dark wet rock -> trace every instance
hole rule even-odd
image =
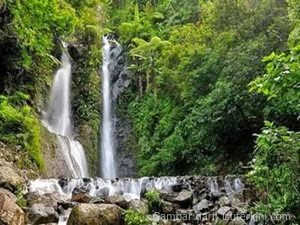
[[[105,200],[99,197],[91,197],[90,202],[88,203],[92,204],[96,204],[105,203]]]
[[[219,198],[218,203],[220,207],[226,206],[230,205],[230,200],[227,196],[223,196]]]
[[[58,180],[58,184],[63,188],[68,185],[69,180],[64,178],[62,178]]]
[[[227,206],[223,207],[222,207],[217,210],[217,215],[224,219],[225,218],[231,218],[232,214],[231,208]]]
[[[47,206],[41,203],[37,203],[39,204],[34,204],[30,207],[29,212],[29,220],[30,220],[32,224],[39,224],[56,223],[58,222],[59,216],[56,210],[56,208],[49,206]]]
[[[162,213],[167,214],[169,214],[174,213],[175,209],[174,210],[174,205],[172,203],[165,201],[162,200],[161,203],[161,209]]]
[[[246,222],[242,219],[240,218],[236,218],[234,219],[227,224],[229,225],[246,225]]]
[[[59,202],[64,202],[61,195],[58,193],[49,193],[42,195],[37,194],[39,193],[29,193],[25,196],[29,206],[31,206],[35,204],[39,204],[40,203],[48,206],[55,207],[57,206]]]
[[[184,190],[180,192],[177,197],[173,199],[173,203],[174,202],[185,208],[190,206],[192,205],[193,193],[192,191],[191,191]]]
[[[91,195],[90,197],[89,194],[85,192],[74,192],[72,195],[71,201],[81,203],[89,203],[91,199]]]
[[[204,211],[207,211],[209,208],[209,201],[207,199],[203,199],[201,202],[196,205],[193,206],[193,211],[194,209],[195,213],[200,213]]]
[[[114,196],[109,196],[105,199],[105,203],[113,204],[117,205],[122,208],[125,209],[127,209],[129,205],[129,201],[127,201],[125,197],[122,195],[112,195]]]
[[[109,188],[105,187],[102,188],[98,190],[97,191],[97,197],[99,197],[105,199],[109,194]]]
[[[179,194],[180,193],[173,192],[169,192],[162,190],[159,191],[160,195],[160,199],[161,198],[166,201],[172,202],[176,201],[174,200]]]

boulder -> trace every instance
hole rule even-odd
[[[81,203],[89,203],[91,199],[91,195],[90,197],[89,194],[84,192],[75,192],[77,193],[73,193],[72,196],[71,201]]]
[[[61,195],[58,193],[48,193],[43,195],[39,195],[38,193],[33,192],[31,193],[26,194],[26,199],[28,203],[29,206],[33,206],[35,204],[42,204],[46,206],[55,207],[59,204],[63,205],[64,204],[69,204],[63,200]]]
[[[207,199],[203,199],[202,201],[193,207],[193,211],[194,210],[196,214],[200,213],[204,211],[207,211],[209,208],[209,201]]]
[[[128,208],[134,209],[135,210],[144,214],[148,214],[149,213],[149,209],[148,204],[144,201],[136,199],[134,199],[130,201],[129,204]]]
[[[109,196],[105,199],[105,203],[114,204],[119,206],[124,209],[127,209],[129,205],[129,201],[127,201],[125,197],[122,195],[112,195],[114,196]]]
[[[109,188],[108,187],[104,187],[98,190],[97,191],[96,196],[100,198],[105,199],[107,196],[108,198],[109,192]]]
[[[223,196],[219,198],[218,203],[220,207],[222,207],[230,205],[230,200],[227,196]]]
[[[217,215],[223,219],[230,218],[231,218],[232,214],[231,208],[227,206],[226,206],[219,208],[217,211]]]
[[[11,167],[7,165],[4,165],[0,166],[0,187],[4,187],[4,188],[8,189],[13,192],[20,186],[24,184],[24,179],[18,175],[18,173]]]
[[[236,218],[234,219],[227,224],[229,225],[246,225],[246,222],[240,218]]]
[[[97,197],[91,197],[90,202],[88,203],[92,204],[96,204],[105,203],[105,200],[101,199],[103,198]]]
[[[174,202],[180,205],[181,207],[186,208],[192,205],[193,193],[192,191],[183,190],[183,192],[182,190],[174,200],[173,198],[173,202]]]
[[[184,222],[192,222],[196,217],[196,216],[193,210],[191,209],[180,209],[176,211],[176,216],[177,218],[175,219],[180,219],[181,222],[183,221]],[[172,220],[172,225],[175,221],[177,220]],[[176,222],[175,224],[177,224]],[[179,223],[181,224],[183,223]]]
[[[168,192],[163,190],[159,190],[160,196],[160,198],[169,202],[174,202],[174,200],[179,194],[180,193],[174,192]]]
[[[32,205],[29,210],[29,219],[32,223],[33,224],[42,224],[53,223],[57,223],[59,219],[59,216],[54,207],[48,206],[45,205],[41,203],[37,203]]]
[[[119,207],[115,205],[111,204],[79,204],[72,209],[70,216],[68,220],[67,225],[122,225],[124,222],[122,216],[122,209]]]
[[[6,189],[0,188],[0,194],[2,194],[6,196],[11,199],[14,203],[17,201],[17,197],[12,193],[8,190]]]
[[[19,225],[25,225],[25,219],[23,210],[15,203],[16,198],[12,196],[12,193],[8,193],[8,192],[3,191],[1,192],[0,193],[0,224]]]
[[[170,214],[174,212],[174,207],[172,203],[162,200],[161,203],[161,209],[162,213],[166,214]]]

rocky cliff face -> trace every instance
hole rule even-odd
[[[112,79],[112,91],[113,107],[115,114],[114,122],[115,130],[116,157],[117,161],[118,169],[118,177],[136,177],[136,166],[134,154],[134,146],[136,146],[135,140],[132,131],[132,126],[131,122],[125,112],[120,112],[118,109],[122,95],[126,90],[129,86],[131,81],[131,76],[130,72],[126,68],[126,61],[125,54],[121,46],[115,45],[112,53],[113,63],[110,64],[110,68]]]

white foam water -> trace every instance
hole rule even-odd
[[[102,80],[103,104],[102,124],[101,147],[101,173],[102,177],[106,178],[113,179],[117,177],[117,171],[115,159],[114,138],[114,134],[113,127],[114,129],[111,110],[112,105],[111,74],[109,66],[111,63],[112,59],[111,55],[112,51],[112,47],[110,41],[107,37],[103,37],[103,44],[104,42],[103,51],[103,56],[102,75],[103,79]]]
[[[177,178],[173,177],[165,177],[157,178],[146,177],[142,178],[136,179],[127,178],[112,180],[99,178],[91,179],[75,179],[65,180],[65,185],[60,185],[60,180],[56,179],[38,179],[29,182],[28,192],[35,192],[39,195],[42,195],[52,193],[58,193],[62,196],[67,199],[71,199],[73,191],[76,189],[81,189],[87,191],[88,194],[93,197],[99,196],[106,188],[109,196],[120,194],[124,195],[128,199],[139,199],[143,189],[150,188],[154,188],[158,190],[163,190],[170,191],[171,187],[177,183]]]

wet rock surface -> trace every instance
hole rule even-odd
[[[131,73],[127,70],[126,61],[126,57],[123,50],[121,46],[114,42],[112,42],[111,61],[109,68],[111,73],[112,81],[112,108],[114,112],[114,132],[116,153],[118,177],[136,177],[136,169],[135,154],[134,150],[132,146],[136,146],[135,139],[132,130],[132,125],[130,120],[127,115],[118,111],[122,102],[123,94],[129,86],[131,82]]]

